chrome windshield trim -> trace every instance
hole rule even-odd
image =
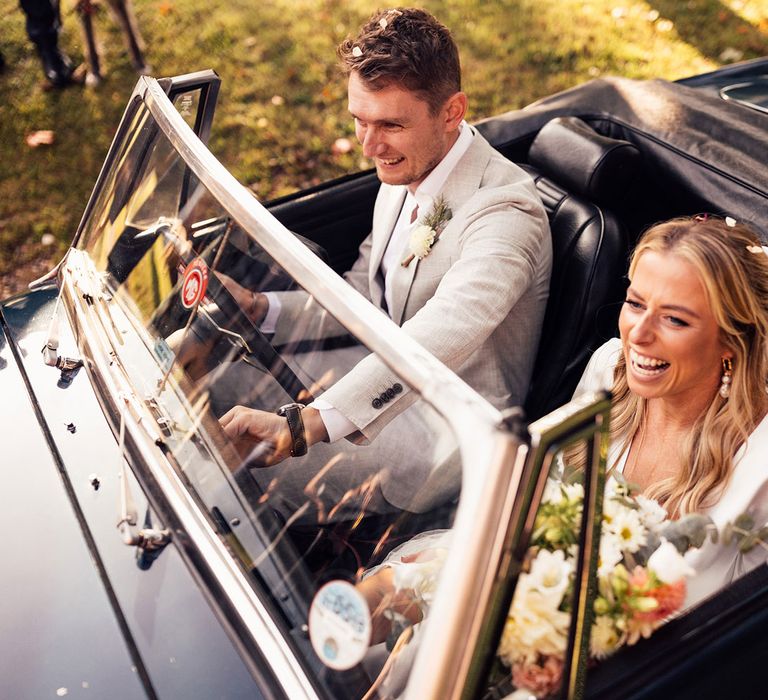
[[[270,663],[274,676],[280,681],[286,697],[319,700],[318,694],[274,620],[234,560],[160,447],[161,436],[154,418],[139,398],[128,402],[129,408],[123,413],[126,434],[133,436],[137,449],[172,510],[204,559],[209,570],[221,589],[226,591],[244,626]],[[108,332],[104,328],[104,310],[98,308],[99,304],[111,303],[102,299],[86,299],[78,287],[88,266],[77,259],[87,253],[71,248],[64,264],[62,292],[69,317],[78,319],[78,332],[88,351],[87,372],[96,374],[98,381],[117,405],[121,397],[134,397],[134,390],[123,370],[121,362],[115,362]],[[257,679],[261,673],[253,665],[253,660],[244,654],[244,659]]]

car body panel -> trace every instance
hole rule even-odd
[[[14,644],[4,645],[0,670],[4,697],[54,697],[61,688],[75,698],[85,695],[109,695],[117,682],[126,698],[145,698],[146,693],[82,529],[62,481],[67,477],[61,474],[46,436],[47,426],[41,426],[24,384],[25,378],[16,361],[17,354],[38,354],[40,349],[33,346],[12,347],[4,327],[0,329],[0,396],[4,397],[0,414],[0,443],[2,450],[0,477],[0,525],[5,534],[3,564],[4,595],[0,601],[0,618],[4,630],[13,632]],[[30,313],[37,305],[31,297],[19,297],[12,303],[18,315]]]
[[[69,536],[79,551],[67,556],[67,579],[77,592],[66,611],[69,618],[56,624],[57,634],[84,636],[83,646],[95,639],[90,626],[80,626],[81,617],[87,620],[86,612],[99,610],[99,598],[103,599],[116,632],[120,632],[114,609],[106,598],[105,588],[115,597],[116,608],[120,610],[125,633],[117,642],[136,649],[134,662],[128,656],[123,664],[131,677],[128,689],[140,676],[130,668],[137,663],[146,668],[154,692],[161,697],[261,697],[259,689],[221,627],[173,544],[162,551],[147,569],[139,568],[135,548],[124,545],[116,526],[119,516],[119,467],[122,459],[114,436],[93,393],[86,371],[79,371],[66,386],[59,385],[59,371],[40,362],[39,348],[43,346],[55,304],[56,290],[48,288],[8,301],[2,307],[12,342],[18,350],[37,408],[43,416],[55,451],[61,461],[61,477],[53,459],[33,469],[39,474],[45,469],[58,481],[66,479],[75,502],[63,503],[59,512],[46,512],[56,499],[46,493],[44,517],[33,521],[56,527],[61,537],[65,533],[64,524],[78,513],[92,540],[103,576],[93,581],[94,590],[85,587],[83,557],[87,557],[80,528]],[[36,436],[20,442],[15,425],[13,440],[8,436],[2,443],[24,450],[26,458],[14,454],[14,461],[32,466],[30,447],[44,447],[43,436],[38,424]],[[140,519],[148,510],[147,502],[134,478],[129,476]],[[83,656],[92,661],[113,658],[104,641]],[[70,355],[78,353],[73,337],[65,330],[60,339],[60,353]],[[42,553],[50,549],[64,556],[56,537],[49,544],[43,541],[36,546]],[[32,566],[37,560],[28,556],[29,546],[23,538],[19,561]],[[17,364],[11,356],[1,377],[10,376]],[[67,644],[61,650],[82,655],[82,646]],[[29,491],[19,485],[1,491],[6,495]],[[58,670],[55,654],[40,661]],[[103,619],[93,623],[93,629],[108,628]],[[21,388],[18,380],[9,390],[19,395]],[[56,600],[55,596],[40,595],[39,601]],[[105,677],[120,677],[111,668]],[[3,469],[3,479],[15,472]],[[31,604],[37,596],[24,597]],[[98,574],[89,560],[88,569]],[[65,496],[59,485],[59,500]],[[98,490],[91,482],[98,478]],[[3,518],[13,511],[4,510]]]

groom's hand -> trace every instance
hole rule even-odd
[[[247,466],[270,466],[278,463],[290,455],[292,440],[286,419],[273,413],[248,408],[241,406],[236,406],[221,417],[220,424]]]
[[[286,418],[273,413],[248,408],[241,406],[236,406],[221,417],[220,423],[224,431],[230,439],[246,465],[251,466],[272,466],[291,456],[292,438]],[[308,446],[329,439],[319,411],[313,408],[306,408],[301,411],[305,429],[305,436]]]

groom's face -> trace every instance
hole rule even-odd
[[[348,90],[349,110],[355,121],[356,135],[363,147],[364,156],[374,161],[378,177],[382,182],[393,185],[409,185],[413,191],[443,158],[458,137],[457,127],[464,115],[466,100],[461,92],[449,98],[435,115],[430,110],[428,103],[413,92],[395,84],[388,85],[378,90],[371,90],[354,71],[349,78]]]

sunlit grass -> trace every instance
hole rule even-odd
[[[335,45],[381,4],[359,0],[151,0],[133,0],[155,76],[174,75],[211,67],[224,79],[210,146],[216,155],[261,198],[271,198],[359,168],[360,150],[337,155],[330,147],[338,136],[354,137],[346,107],[345,86],[335,67]],[[425,0],[422,4],[452,28],[462,50],[464,87],[470,98],[470,119],[476,119],[517,107],[592,78],[613,74],[636,78],[677,78],[712,69],[736,57],[750,58],[768,54],[768,0],[496,0]],[[122,38],[105,10],[95,17],[109,78],[98,90],[43,91],[38,60],[28,44],[17,0],[0,0],[4,20],[0,46],[8,65],[0,80],[0,292],[8,293],[8,280],[27,261],[42,254],[53,260],[72,238],[136,77],[123,52]],[[71,1],[65,0],[63,47],[77,60],[82,60],[82,43]],[[38,128],[56,131],[55,145],[33,149],[25,145],[25,135]],[[40,247],[42,235],[52,233],[60,247]]]

